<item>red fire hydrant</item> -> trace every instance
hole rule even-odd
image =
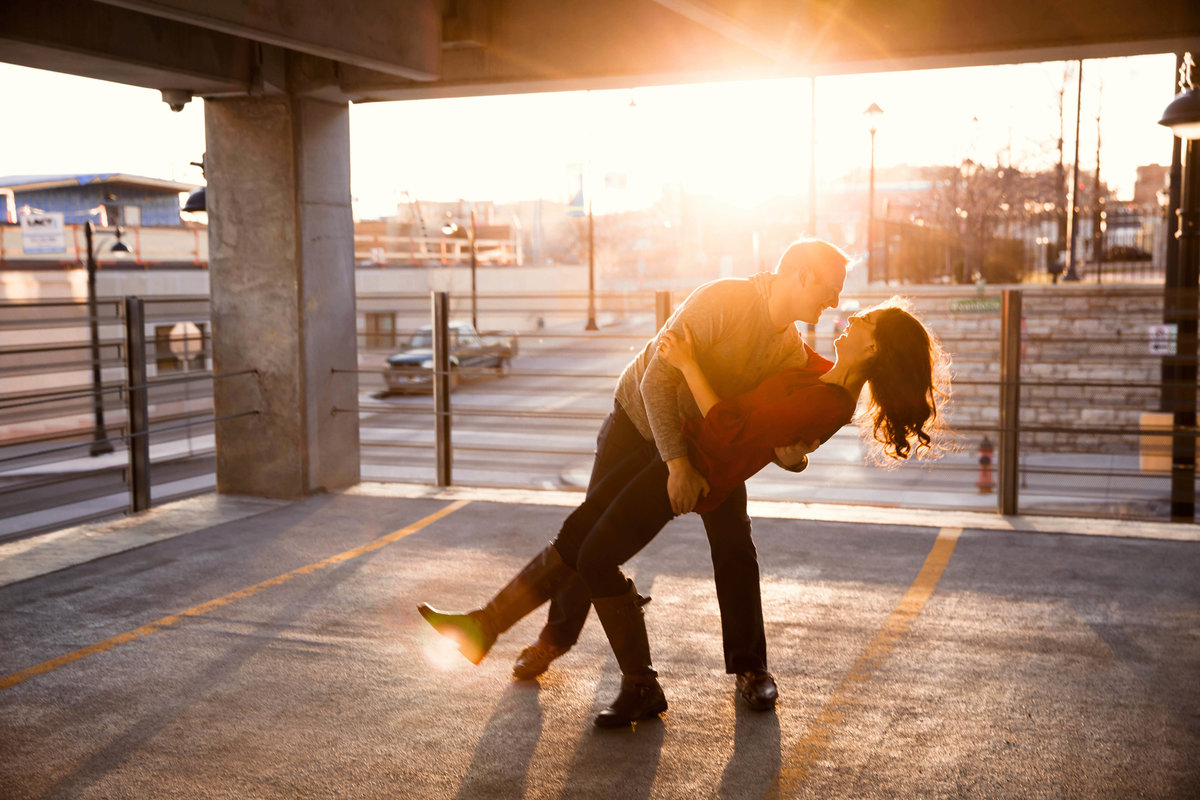
[[[993,492],[995,487],[993,476],[992,459],[994,447],[990,439],[985,435],[979,447],[978,465],[979,469],[976,485],[980,494]]]

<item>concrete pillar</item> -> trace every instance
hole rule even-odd
[[[359,482],[358,422],[356,413],[333,413],[333,408],[352,409],[356,406],[356,375],[332,373],[332,369],[356,368],[355,297],[350,179],[348,105],[289,96],[205,100],[206,158],[214,370],[222,374],[255,368],[259,375],[216,380],[214,398],[217,418],[254,409],[260,414],[216,423],[218,492],[290,499]]]

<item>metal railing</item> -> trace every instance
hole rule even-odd
[[[5,335],[0,351],[0,521],[0,540],[51,530],[214,490],[214,463],[212,387],[214,380],[249,379],[251,371],[216,376],[208,367],[212,356],[206,345],[207,298],[128,298],[98,300],[94,316],[84,301],[0,302],[0,329]],[[183,322],[193,326],[166,340],[161,334]],[[254,409],[223,418],[258,414]]]
[[[656,292],[598,293],[595,298],[600,330],[585,332],[588,304],[587,293],[516,293],[479,295],[477,310],[484,340],[499,334],[519,337],[519,354],[503,363],[472,364],[454,357],[448,336],[428,351],[430,366],[380,368],[389,354],[400,351],[423,326],[423,344],[433,316],[458,324],[471,318],[470,297],[445,294],[417,294],[359,297],[359,312],[365,323],[375,313],[394,315],[395,325],[386,334],[366,327],[360,330],[359,406],[335,409],[335,413],[359,413],[363,480],[408,480],[446,484],[465,480],[475,485],[555,487],[570,486],[557,474],[591,458],[596,429],[612,406],[612,390],[626,361],[656,330]],[[544,460],[535,479],[525,479],[515,471]],[[667,293],[657,293],[658,313],[669,313]],[[483,402],[483,393],[500,388],[499,403]],[[546,435],[526,437],[524,431],[532,427]],[[458,400],[450,407],[451,391]],[[444,357],[442,369],[433,364]],[[500,456],[502,464],[489,463]]]
[[[939,335],[953,357],[954,400],[947,407],[950,430],[942,459],[885,469],[870,466],[856,429],[847,428],[813,456],[811,472],[795,477],[770,467],[750,482],[751,496],[778,499],[1144,519],[1171,519],[1173,503],[1195,501],[1194,457],[1189,467],[1182,441],[1195,442],[1195,424],[1164,410],[1164,392],[1195,386],[1195,373],[1183,381],[1163,381],[1160,346],[1163,290],[1134,287],[1047,286],[1021,290],[909,287],[914,308]],[[453,387],[463,368],[430,354],[430,366],[411,371],[431,373],[434,380],[420,383],[422,394],[389,395],[382,383],[384,354],[380,349],[360,351],[360,402],[359,412],[364,479],[550,488],[581,488],[586,484],[595,432],[612,403],[612,391],[623,366],[653,334],[671,304],[664,294],[628,297],[598,333],[583,331],[583,302],[559,310],[563,322],[521,329],[521,352],[508,369],[493,376],[485,370]],[[480,298],[480,316],[495,324],[507,316],[526,320],[552,298],[489,296]],[[425,311],[435,322],[466,314],[467,298],[446,295],[442,312]],[[815,332],[817,350],[831,357],[834,321],[828,312]],[[885,286],[847,292],[865,307],[892,294]],[[414,294],[403,299],[407,315],[417,317],[430,300]],[[413,330],[396,330],[397,343]]]
[[[940,460],[883,469],[871,465],[857,429],[848,426],[813,454],[809,470],[798,476],[769,467],[749,482],[752,498],[1141,519],[1194,519],[1196,427],[1195,338],[1178,318],[1174,338],[1164,320],[1163,289],[1042,286],[1021,290],[903,287],[953,357],[954,398],[948,406],[949,446]],[[645,291],[596,295],[597,330],[586,330],[587,293],[485,294],[476,298],[436,293],[360,296],[359,365],[353,372],[359,381],[358,404],[332,412],[359,415],[363,480],[582,490],[588,480],[597,429],[612,407],[614,387],[623,368],[660,327],[678,296]],[[0,537],[22,535],[214,489],[215,471],[212,385],[215,380],[251,380],[252,371],[215,376],[210,369],[207,298],[154,298],[124,301],[100,300],[95,319],[81,302],[0,303]],[[487,339],[499,331],[518,345],[502,359],[471,362],[452,346],[450,323],[469,319],[474,309]],[[423,328],[437,332],[426,358],[404,367],[385,365]],[[830,357],[838,319],[827,311],[810,344]],[[891,294],[885,286],[847,291],[864,308]],[[92,360],[86,330],[97,322],[99,360]],[[88,384],[94,363],[101,369],[99,385]],[[96,398],[107,422],[96,425]]]

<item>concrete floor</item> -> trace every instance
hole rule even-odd
[[[413,610],[418,601],[465,608],[481,602],[547,541],[576,495],[366,488],[292,503],[225,503],[204,514],[201,500],[161,510],[108,531],[76,531],[93,546],[72,560],[71,535],[0,553],[0,568],[41,558],[41,567],[8,573],[0,598],[0,798],[747,798],[770,797],[1194,798],[1200,795],[1200,551],[1196,527],[999,518],[993,515],[755,504],[771,663],[782,693],[775,713],[754,713],[735,701],[732,679],[723,672],[717,611],[704,532],[695,516],[676,521],[628,566],[642,593],[654,595],[646,614],[655,660],[671,706],[662,719],[619,731],[597,731],[591,719],[617,692],[617,668],[594,617],[578,646],[537,683],[510,680],[511,661],[542,622],[537,613],[508,632],[478,668],[446,649]],[[130,539],[98,557],[94,540]]]

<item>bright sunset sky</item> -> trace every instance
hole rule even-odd
[[[688,192],[716,194],[745,203],[786,193],[807,194],[810,154],[810,80],[785,80],[368,104],[351,106],[352,193],[358,218],[390,214],[407,194],[421,200],[565,200],[568,163],[589,162],[594,175],[618,173],[628,176],[628,189],[597,197],[597,210],[653,203],[664,184],[679,184]],[[957,163],[967,156],[990,165],[1010,163],[1023,168],[1046,166],[1057,159],[1058,99],[1066,64],[1054,63],[821,78],[817,82],[817,176],[824,183],[868,164],[870,140],[861,112],[874,101],[885,111],[877,138],[877,166]],[[0,64],[7,107],[20,112],[21,125],[9,125],[0,152],[0,176],[20,174],[120,172],[200,183],[200,171],[188,165],[204,152],[203,103],[195,100],[179,113],[170,112],[154,91]],[[1137,165],[1170,162],[1171,134],[1155,123],[1174,94],[1174,55],[1085,61],[1079,164],[1090,172],[1096,161],[1096,115],[1101,112],[1101,176],[1124,197],[1131,195]],[[1067,87],[1067,162],[1071,161],[1076,86],[1072,65]]]

